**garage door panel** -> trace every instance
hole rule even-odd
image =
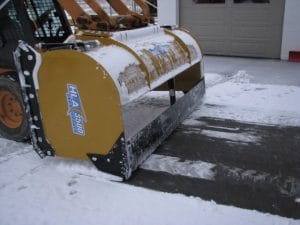
[[[202,38],[206,37],[214,39],[222,39],[226,38],[228,31],[227,27],[220,25],[222,26],[215,26],[216,29],[214,30],[210,29],[212,28],[208,26],[198,26],[197,28],[198,30],[196,34],[199,34]],[[201,35],[204,33],[206,35]]]
[[[194,4],[192,0],[180,0],[180,25],[189,29],[199,37],[204,47],[205,53],[210,54],[245,56],[279,58],[280,56],[283,16],[285,0],[270,0],[270,4],[254,3],[250,2],[246,3],[233,4],[233,0],[226,0],[226,4]]]
[[[191,10],[186,12],[186,14],[184,13],[180,15],[181,20],[185,23],[191,21],[193,21],[201,23],[201,22],[205,24],[206,23],[215,23],[219,24],[220,23],[224,23],[224,18],[228,18],[226,10],[225,10],[221,8],[219,9],[215,8],[214,10],[214,14],[212,14],[210,10],[206,10],[202,9],[201,10],[195,9],[191,9]]]
[[[231,43],[231,47],[233,55],[234,54],[240,54],[244,52],[247,52],[248,56],[249,55],[263,54],[265,51],[265,41],[258,41],[246,40],[240,41],[242,40],[236,40],[236,41]]]
[[[226,44],[224,40],[214,40],[203,38],[205,39],[201,39],[203,49],[206,54],[214,54],[214,52],[218,51],[220,55],[225,55],[228,51],[228,44]]]
[[[236,10],[238,11],[233,10],[231,14],[231,21],[234,23],[254,24],[262,25],[266,25],[271,24],[269,23],[273,21],[272,20],[270,15],[271,14],[263,10],[261,12],[257,11],[253,12],[249,12],[246,10],[240,10],[242,11]]]
[[[272,48],[271,49],[269,45],[266,45],[266,41],[264,40],[258,40],[240,39],[231,42],[231,55],[234,56],[238,55],[239,56],[245,56],[260,57],[264,57],[271,58],[275,54],[279,54],[278,49],[276,48]]]
[[[246,26],[248,27],[243,26],[239,26],[237,27],[233,27],[232,30],[232,41],[236,38],[250,38],[256,40],[262,40],[266,41],[270,40],[271,36],[270,33],[270,29],[269,29],[265,27],[261,27],[251,26],[252,27]]]

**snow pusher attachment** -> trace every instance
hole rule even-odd
[[[109,37],[97,37],[96,31],[92,37],[89,33],[82,33],[76,37],[77,41],[59,44],[41,44],[38,51],[21,41],[15,53],[15,59],[19,74],[28,120],[31,126],[31,132],[34,148],[41,157],[48,155],[84,159],[89,158],[99,170],[107,172],[128,179],[133,171],[145,160],[192,110],[200,103],[205,90],[204,80],[202,68],[202,54],[198,44],[188,32],[181,30],[169,30],[154,26],[134,30],[115,32]],[[158,90],[169,90],[172,104],[154,106],[153,100],[147,100],[146,96]],[[175,101],[175,91],[186,93]]]

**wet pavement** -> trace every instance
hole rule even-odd
[[[299,151],[300,143],[300,128],[288,127],[265,126],[239,123],[235,121],[214,119],[215,118],[202,118],[198,120],[206,123],[200,126],[189,126],[181,125],[159,148],[155,153],[159,155],[177,157],[183,161],[187,160],[194,161],[200,160],[206,162],[213,163],[215,166],[211,169],[214,175],[212,179],[204,179],[151,170],[139,169],[128,183],[165,192],[180,193],[191,196],[196,196],[208,200],[212,200],[218,203],[266,212],[288,217],[300,218],[300,204],[295,201],[300,195],[300,155]],[[201,131],[206,130],[223,131],[227,128],[239,128],[235,133],[241,134],[250,133],[258,138],[259,142],[229,141],[226,139],[211,137],[201,134]]]

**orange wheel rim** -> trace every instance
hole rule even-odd
[[[15,128],[19,127],[22,123],[23,119],[23,112],[21,103],[19,101],[15,95],[8,91],[0,91],[0,119],[2,123],[6,126],[10,128]]]

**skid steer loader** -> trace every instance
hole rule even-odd
[[[58,156],[85,160],[89,159],[100,170],[128,179],[132,173],[171,133],[182,120],[201,102],[205,89],[203,73],[202,52],[197,42],[187,30],[164,28],[154,25],[147,6],[142,0],[134,0],[140,6],[142,13],[138,14],[132,11],[120,0],[107,1],[116,12],[112,15],[108,14],[98,1],[90,0],[79,1],[71,0],[1,0],[0,5],[0,131],[2,136],[19,141],[30,137],[35,150],[40,157],[51,156]],[[164,100],[154,104],[155,99],[163,99],[156,91],[168,92],[168,105]],[[71,27],[65,12],[72,18],[75,27]],[[179,92],[181,97],[175,97]]]

